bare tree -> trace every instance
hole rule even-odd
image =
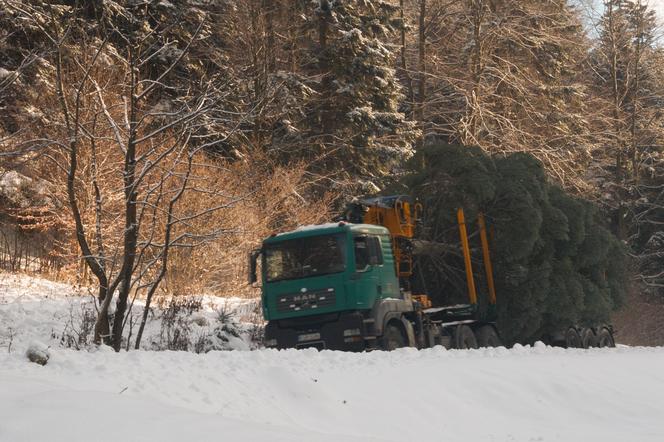
[[[570,187],[583,188],[581,163],[588,160],[590,113],[586,110],[587,94],[584,88],[582,70],[588,47],[581,23],[567,2],[501,1],[470,0],[462,2],[430,0],[425,3],[414,1],[410,15],[420,26],[412,34],[413,45],[425,51],[411,52],[412,65],[421,65],[417,77],[425,87],[423,106],[416,104],[416,109],[423,109],[425,130],[428,136],[440,137],[451,143],[480,146],[487,151],[504,153],[527,151],[538,157],[561,183]]]
[[[216,236],[219,230],[212,226],[205,231],[191,232],[192,221],[208,216],[234,202],[219,189],[209,188],[195,175],[208,167],[215,167],[205,152],[209,144],[201,134],[206,132],[211,115],[218,114],[223,105],[224,92],[219,88],[220,80],[213,76],[181,93],[174,81],[176,71],[183,68],[186,58],[202,27],[202,22],[190,39],[179,46],[158,40],[159,27],[143,33],[110,27],[99,36],[82,34],[74,25],[76,13],[57,20],[54,11],[46,22],[36,19],[36,12],[17,5],[17,11],[34,20],[52,46],[52,61],[55,73],[55,102],[51,112],[58,117],[59,136],[27,140],[22,143],[23,151],[38,151],[55,165],[66,183],[66,199],[74,224],[75,236],[86,266],[97,280],[99,309],[95,329],[95,342],[105,341],[120,350],[131,294],[146,293],[146,304],[137,339],[140,343],[151,300],[167,271],[171,248],[194,247]],[[179,213],[178,206],[187,194],[204,193],[209,201],[208,205],[193,212]],[[161,57],[163,67],[155,72],[148,69],[149,63],[157,57]],[[124,56],[110,49],[110,39],[124,50]],[[72,51],[84,39],[81,52]]]

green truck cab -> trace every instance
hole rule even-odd
[[[387,321],[394,320],[402,336],[395,336],[405,342],[414,332],[400,319],[403,313],[413,311],[413,304],[408,295],[399,286],[388,228],[375,225],[340,222],[306,227],[267,238],[260,249],[251,257],[252,281],[256,280],[257,259],[261,261],[262,297],[263,314],[267,321],[265,341],[267,347],[286,348],[315,347],[321,349],[363,350],[372,346],[372,342],[382,335]]]

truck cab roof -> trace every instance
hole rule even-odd
[[[389,234],[388,229],[382,226],[367,224],[356,224],[345,222],[340,222],[336,223],[329,223],[314,225],[307,225],[299,227],[293,230],[273,235],[265,240],[263,244],[267,244],[289,240],[314,236],[324,234],[330,234],[348,232],[348,231],[360,233],[381,234]]]

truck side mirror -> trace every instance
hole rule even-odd
[[[248,269],[249,267],[248,281],[250,285],[254,284],[258,281],[257,272],[257,259],[259,255],[260,257],[261,249],[251,251],[248,256],[249,260],[249,264]]]

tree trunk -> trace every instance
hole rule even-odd
[[[276,69],[276,50],[274,26],[274,19],[276,7],[275,0],[264,0],[264,4],[266,27],[266,40],[265,45],[266,49],[265,53],[266,61],[265,61],[267,73],[273,73]]]
[[[473,38],[474,44],[472,68],[473,84],[471,99],[471,115],[469,124],[470,128],[470,140],[465,140],[477,144],[479,140],[479,117],[478,113],[479,103],[480,87],[482,72],[482,52],[481,29],[483,18],[483,13],[484,5],[482,0],[476,0],[472,2]]]
[[[417,119],[421,134],[417,141],[416,149],[421,149],[424,143],[425,134],[424,119],[424,107],[426,88],[426,4],[426,0],[420,0],[419,23],[419,37],[418,42],[419,56],[418,63],[419,73],[418,92],[417,115]]]
[[[321,111],[319,116],[321,131],[324,141],[331,137],[332,126],[329,115],[330,113],[328,108],[330,104],[332,85],[332,79],[329,74],[329,57],[327,53],[328,49],[328,44],[327,40],[328,36],[329,22],[331,14],[331,5],[328,0],[320,0],[319,27],[318,31],[319,37],[319,69],[322,76],[322,81],[321,85],[322,91],[321,97],[322,101]]]
[[[413,83],[413,81],[407,67],[406,40],[406,28],[405,21],[404,0],[400,0],[400,16],[402,23],[400,34],[400,65],[407,91],[409,104],[411,109],[410,113],[410,117],[412,120],[414,115],[413,108],[415,101]]]
[[[615,165],[616,169],[614,174],[619,182],[623,177],[623,150],[621,133],[620,114],[620,95],[618,83],[618,68],[616,34],[613,5],[611,1],[605,4],[607,10],[607,14],[609,22],[609,37],[611,44],[611,50],[610,54],[611,62],[611,71],[613,110],[614,139],[616,144]]]
[[[123,178],[125,197],[125,223],[123,253],[123,264],[118,276],[119,280],[118,296],[113,324],[113,346],[116,351],[120,351],[122,344],[122,335],[125,315],[134,269],[138,238],[137,208],[136,203],[137,199],[136,178],[136,141],[137,137],[136,128],[136,114],[137,108],[136,87],[136,73],[135,60],[131,50],[129,60],[131,82],[130,90],[129,133],[125,157]]]
[[[640,0],[637,5],[639,13],[637,27],[637,39],[634,57],[634,90],[632,100],[632,106],[631,125],[630,129],[631,135],[631,150],[632,174],[635,184],[638,185],[639,179],[638,150],[638,144],[636,122],[638,117],[640,77],[640,66],[643,38],[643,15]]]

